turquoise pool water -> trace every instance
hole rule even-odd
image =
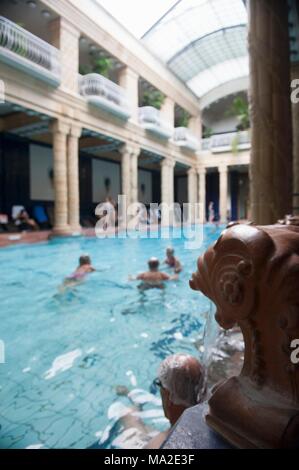
[[[220,231],[206,226],[203,247],[199,250],[185,250],[183,239],[164,240],[160,239],[75,239],[8,248],[0,251],[1,270],[0,275],[1,297],[0,326],[0,339],[5,343],[5,363],[0,365],[0,448],[87,448],[95,443],[101,448],[136,447],[141,445],[138,436],[129,436],[125,433],[119,418],[133,403],[138,409],[138,416],[151,428],[159,430],[166,429],[167,423],[164,419],[158,392],[152,384],[160,361],[171,353],[185,351],[197,355],[196,342],[201,335],[210,302],[200,294],[191,290],[188,285],[189,278],[196,268],[196,258],[220,235]],[[154,256],[164,259],[165,248],[172,244],[185,267],[179,280],[169,283],[164,291],[154,290],[140,293],[133,282],[128,282],[128,275],[145,270],[147,258]],[[76,266],[79,254],[89,252],[97,272],[90,275],[86,282],[63,294],[59,294],[58,287],[64,277],[71,273]],[[118,385],[129,389],[129,397],[117,395]]]

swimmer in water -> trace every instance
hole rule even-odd
[[[163,289],[165,286],[165,281],[175,280],[179,279],[177,275],[171,276],[164,272],[159,271],[159,260],[156,258],[150,258],[149,262],[148,260],[149,271],[140,274],[135,277],[130,276],[128,280],[138,280],[142,281],[138,286],[139,289],[144,290],[155,288]]]
[[[174,255],[174,249],[170,247],[168,247],[166,251],[166,258],[164,262],[164,264],[166,264],[169,266],[167,267],[173,268],[175,273],[177,274],[181,272],[182,270],[182,266],[179,260]]]
[[[92,266],[92,265],[90,257],[87,255],[81,255],[79,259],[79,264],[75,271],[69,276],[65,278],[63,286],[66,287],[71,287],[76,285],[83,281],[87,274],[88,274],[97,270]]]

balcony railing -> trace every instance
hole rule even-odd
[[[231,151],[235,149],[238,150],[246,150],[250,148],[251,144],[250,131],[246,131],[234,132],[222,134],[217,134],[212,136],[208,138],[202,139],[201,144],[201,150],[206,151],[210,151],[216,153]]]
[[[175,143],[181,147],[194,151],[196,151],[199,147],[199,140],[192,134],[188,128],[184,127],[178,127],[174,129],[174,134],[173,138]]]
[[[147,130],[155,134],[159,137],[165,139],[169,139],[173,134],[173,128],[166,123],[162,118],[161,120],[160,111],[152,106],[139,107],[139,121],[142,126]]]
[[[25,71],[30,74],[49,83],[54,86],[60,85],[60,51],[46,42],[4,17],[0,16],[0,60],[13,66]]]
[[[87,101],[123,119],[128,119],[131,115],[128,101],[124,89],[118,85],[101,75],[96,73],[92,73],[83,76],[79,74],[79,90],[81,95],[87,98]]]

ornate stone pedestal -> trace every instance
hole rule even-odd
[[[198,271],[193,275],[190,285],[194,290],[199,290],[212,300],[217,307],[216,320],[224,329],[229,329],[238,323],[243,333],[245,345],[244,365],[240,375],[229,379],[215,387],[209,402],[209,408],[206,418],[207,424],[235,446],[242,448],[299,448],[299,364],[292,363],[291,356],[293,350],[291,344],[294,339],[299,339],[299,227],[290,223],[287,225],[259,226],[236,224],[225,230],[216,243],[198,261]]]

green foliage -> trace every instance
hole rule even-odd
[[[160,110],[165,99],[165,95],[158,90],[149,89],[144,92],[142,100],[142,106],[151,106],[159,110]]]
[[[98,57],[93,59],[92,70],[95,73],[97,73],[107,78],[109,77],[109,73],[111,69],[112,65],[111,59],[104,57]]]
[[[246,130],[250,128],[250,124],[249,107],[247,101],[245,100],[241,97],[236,97],[234,100],[232,105],[227,115],[234,116],[238,119],[239,123],[237,127],[237,130],[241,131]]]
[[[188,127],[191,116],[187,111],[183,110],[182,111],[178,117],[177,116],[176,123],[176,127]]]
[[[92,54],[91,55],[91,64],[89,65],[80,65],[79,68],[79,72],[81,75],[85,75],[91,73],[96,73],[101,75],[107,78],[109,77],[109,73],[111,69],[112,65],[112,63],[111,59],[104,57],[97,57]]]
[[[203,138],[207,138],[211,137],[212,133],[212,128],[204,126],[203,131]]]
[[[92,73],[92,67],[89,65],[79,65],[79,73],[82,75],[86,75],[90,73]]]

